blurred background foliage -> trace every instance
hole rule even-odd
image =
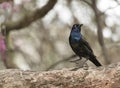
[[[5,38],[1,38],[0,40],[1,42],[1,39],[5,40],[6,45],[6,49],[4,50],[4,54],[2,50],[0,52],[1,59],[0,64],[0,69],[11,68],[17,68],[25,70],[50,70],[50,69],[47,68],[56,69],[69,68],[74,66],[74,64],[69,62],[70,57],[71,58],[78,58],[72,55],[74,55],[74,54],[69,45],[69,44],[68,40],[71,28],[74,23],[81,23],[85,25],[82,28],[82,33],[93,49],[95,54],[96,55],[98,60],[104,65],[110,64],[111,63],[120,61],[120,0],[1,0],[0,3],[0,27],[1,31],[0,35]],[[89,66],[95,66],[90,62],[88,61]],[[0,48],[2,47],[0,44]]]

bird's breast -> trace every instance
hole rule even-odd
[[[73,44],[78,45],[80,41],[80,38],[78,37],[72,36],[70,39],[71,44]]]
[[[72,48],[76,48],[79,47],[79,43],[72,43],[71,46]]]

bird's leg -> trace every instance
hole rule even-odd
[[[78,61],[82,59],[82,57],[72,60],[69,61],[71,62],[75,62],[76,63]]]
[[[86,62],[83,66],[84,71],[85,70],[88,70],[88,64]]]
[[[75,71],[79,69],[79,68],[83,68],[85,70],[89,69],[88,68],[88,66],[86,62],[88,59],[87,59],[81,64],[78,63],[80,62],[76,62],[77,65],[78,66],[72,69],[71,70],[71,71]]]

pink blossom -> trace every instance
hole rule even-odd
[[[0,8],[6,10],[9,8],[12,8],[12,4],[9,2],[2,2],[4,3],[0,4]]]
[[[3,36],[0,36],[0,52],[5,52],[6,50],[6,48],[5,41]]]

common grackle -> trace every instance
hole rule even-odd
[[[98,61],[96,58],[96,57],[93,52],[93,51],[88,43],[83,37],[81,33],[81,26],[84,24],[74,24],[71,30],[71,32],[69,38],[69,42],[72,49],[75,53],[75,54],[79,56],[79,59],[74,61],[75,62],[81,59],[82,59],[82,57],[86,58],[88,61],[88,59],[97,66],[102,66]],[[84,63],[83,62],[82,66],[83,68]],[[77,67],[80,68],[81,66]]]

